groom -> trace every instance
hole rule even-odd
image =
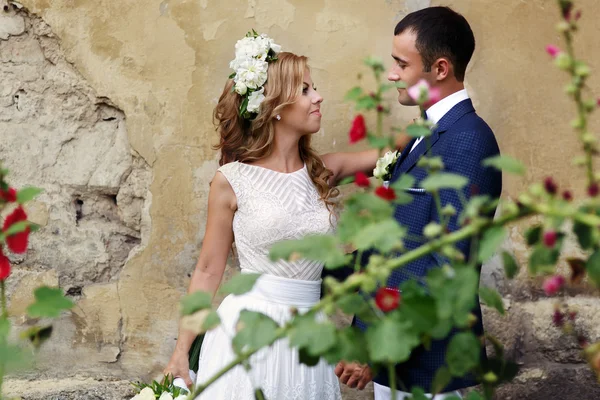
[[[488,125],[476,114],[469,96],[464,87],[465,72],[475,48],[475,41],[472,30],[464,17],[447,7],[430,7],[409,14],[397,24],[394,34],[392,52],[394,64],[389,73],[388,80],[395,82],[404,82],[409,88],[424,78],[432,88],[438,88],[442,97],[440,101],[426,109],[426,117],[438,126],[429,139],[417,138],[408,144],[394,168],[392,182],[404,174],[411,174],[416,180],[415,188],[427,175],[427,171],[416,164],[423,155],[442,157],[447,172],[463,175],[469,179],[470,186],[463,191],[467,200],[474,191],[497,199],[501,192],[501,174],[496,170],[482,167],[482,160],[499,154],[499,149],[493,133]],[[449,337],[432,342],[429,350],[416,348],[407,362],[396,366],[397,379],[408,391],[417,386],[430,393],[435,372],[445,364],[445,353],[454,331]],[[439,221],[436,204],[432,196],[426,193],[413,193],[413,200],[409,205],[397,206],[395,216],[398,222],[409,229],[409,235],[422,236],[424,227],[432,221]],[[432,254],[411,263],[393,273],[388,281],[388,287],[396,288],[410,277],[425,277],[430,269],[441,267],[445,261],[441,255]],[[341,362],[335,369],[342,383],[361,389],[371,380],[371,372],[368,366]],[[373,378],[375,400],[391,399],[391,391],[386,372]],[[471,378],[452,379],[443,394],[436,396],[436,400],[459,394],[455,390],[475,385],[476,381]],[[442,207],[450,203],[460,216],[463,206],[455,191],[441,190],[440,194]],[[478,318],[472,330],[479,337],[483,332],[480,306],[478,301],[473,313]],[[403,105],[415,106],[406,89],[399,89],[398,101]],[[470,240],[461,241],[457,246],[468,259],[470,251]],[[453,217],[449,224],[450,232],[459,229],[457,217]],[[405,245],[408,251],[418,247],[419,243],[407,241]],[[368,326],[357,318],[354,324],[364,331]],[[409,393],[399,392],[398,399],[404,399]]]

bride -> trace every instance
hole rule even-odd
[[[371,174],[378,157],[377,150],[349,153],[337,153],[320,156],[311,148],[311,135],[321,129],[321,107],[322,99],[312,81],[306,57],[284,52],[265,35],[250,34],[236,44],[236,58],[230,65],[236,72],[227,82],[214,112],[220,138],[218,147],[221,151],[220,166],[210,185],[206,231],[200,255],[187,292],[204,291],[214,294],[221,281],[228,255],[235,240],[242,272],[262,273],[251,292],[238,296],[228,295],[218,309],[222,325],[206,334],[201,348],[197,384],[202,384],[235,358],[231,344],[240,311],[244,309],[263,313],[282,325],[290,319],[292,306],[303,312],[320,300],[322,263],[306,260],[271,262],[268,256],[270,246],[282,240],[300,238],[309,234],[323,234],[334,230],[333,199],[338,191],[329,184],[360,171]],[[307,400],[341,399],[339,384],[333,368],[322,360],[314,368],[301,364],[297,350],[290,348],[287,339],[281,339],[252,357],[250,372],[239,365],[220,378],[198,397],[212,400],[253,399],[255,390],[260,387],[268,400],[292,399]],[[188,386],[192,384],[188,371],[188,352],[195,337],[194,333],[180,329],[175,350],[164,372],[184,378]]]

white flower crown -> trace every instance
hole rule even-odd
[[[277,55],[281,50],[281,46],[274,43],[274,40],[270,38],[265,34],[260,35],[254,30],[247,33],[245,37],[237,42],[235,46],[236,51],[235,59],[230,62],[230,66],[235,72],[228,77],[234,80],[235,84],[233,90],[242,96],[243,100],[239,109],[239,113],[242,117],[250,120],[254,118],[258,113],[260,105],[265,98],[264,94],[264,85],[267,80],[268,63],[277,60]]]

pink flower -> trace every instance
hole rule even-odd
[[[369,179],[365,173],[361,172],[357,172],[355,175],[355,184],[360,187],[369,187],[370,185]]]
[[[551,56],[554,58],[562,51],[556,46],[551,44],[546,46],[546,52]]]
[[[441,98],[441,94],[439,88],[432,88],[426,80],[422,79],[416,84],[407,89],[409,96],[417,103],[427,107],[432,105],[438,102]]]
[[[558,189],[556,184],[552,178],[553,177],[547,177],[544,181],[544,187],[547,192],[552,195],[556,194],[557,190]]]
[[[565,282],[565,280],[563,276],[559,275],[555,275],[551,277],[550,277],[545,280],[543,284],[543,288],[546,294],[546,295],[551,296],[555,294],[561,289]]]
[[[548,231],[544,233],[543,238],[543,242],[545,246],[549,248],[553,248],[555,246],[557,238],[557,233],[554,231]]]

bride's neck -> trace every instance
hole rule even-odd
[[[275,142],[271,154],[256,163],[271,168],[281,172],[293,172],[303,167],[304,163],[300,156],[299,147],[299,138],[297,138],[292,135],[275,135]]]

